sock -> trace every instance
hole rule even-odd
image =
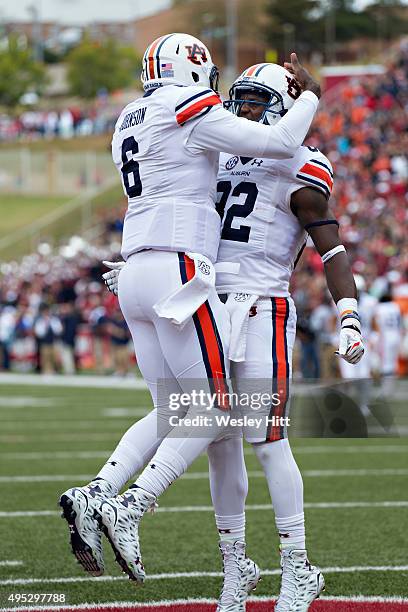
[[[294,458],[287,438],[275,442],[257,445],[253,445],[254,450],[263,468],[266,477],[275,514],[276,525],[278,530],[282,549],[305,549],[305,530],[303,508],[303,481],[298,467]]]
[[[304,550],[306,546],[305,543],[305,531],[304,512],[296,515],[287,517],[275,517],[276,526],[279,533],[281,549],[286,550],[300,549]]]
[[[125,433],[114,451],[97,475],[97,477],[105,480],[119,490],[141,469],[142,469],[155,453],[161,441],[157,434],[157,408],[131,426]]]
[[[169,449],[165,451],[159,449],[152,460],[144,470],[135,483],[136,486],[148,492],[157,498],[180,476],[185,472],[188,466],[184,458],[173,449]]]
[[[143,465],[142,461],[143,461],[142,457],[138,452],[136,448],[130,448],[126,442],[121,441],[109,459],[101,469],[97,475],[97,477],[108,482],[119,491],[135,474]]]
[[[278,517],[291,517],[303,513],[303,481],[298,467],[291,451],[288,439],[283,439],[272,443],[256,444],[253,445],[254,450],[261,464],[266,477],[275,514]]]
[[[228,516],[223,516],[215,515],[216,524],[218,529],[220,541],[224,541],[232,543],[238,540],[245,543],[245,512],[244,514]]]

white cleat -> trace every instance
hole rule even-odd
[[[155,497],[147,492],[140,489],[134,489],[102,503],[99,511],[101,528],[108,539],[116,556],[116,560],[121,567],[123,572],[127,574],[131,580],[139,584],[143,584],[145,577],[145,572],[141,556],[138,531],[140,521],[145,513],[155,504]]]
[[[104,570],[104,565],[102,545],[102,534],[95,513],[107,496],[106,491],[103,492],[100,486],[96,483],[91,483],[90,485],[68,489],[60,498],[59,504],[62,509],[62,517],[67,521],[69,528],[72,551],[78,561],[88,573],[94,576],[99,576],[103,574]]]
[[[250,559],[245,554],[245,542],[237,541],[233,543],[221,542],[219,545],[223,560],[224,583],[220,598],[217,607],[216,612],[245,612],[246,606],[246,601],[250,592],[255,589],[260,579],[260,571],[258,566]]]
[[[306,550],[283,550],[281,554],[281,562],[282,574],[281,591],[275,607],[275,612],[307,612],[311,603],[320,596],[325,587],[324,578],[319,568],[314,566],[309,563]]]

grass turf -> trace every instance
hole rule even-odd
[[[1,385],[0,390],[0,477],[47,475],[69,475],[64,482],[0,482],[0,512],[39,510],[56,511],[57,496],[70,485],[81,484],[76,475],[94,474],[127,427],[150,407],[150,397],[145,391]],[[66,583],[4,584],[5,580],[86,577],[69,552],[67,526],[58,516],[10,517],[0,515],[0,560],[18,560],[24,563],[20,566],[0,566],[0,606],[11,605],[7,600],[10,593],[66,593],[68,603],[98,602],[126,600],[147,601],[188,597],[217,597],[221,578],[197,577],[148,580],[142,589],[137,589],[124,578],[110,582],[80,581]],[[399,469],[408,467],[408,451],[405,439],[332,440],[298,439],[293,441],[294,452],[304,475],[306,502],[407,501],[407,475],[307,476],[309,470],[368,469]],[[406,507],[306,509],[308,548],[311,559],[323,567],[382,566],[407,565]],[[221,571],[212,511],[159,513],[144,520],[141,531],[144,560],[148,574]],[[327,595],[408,595],[408,573],[400,571],[350,571],[345,573],[327,573]],[[247,514],[248,553],[264,568],[276,570],[278,566],[277,539],[271,510],[249,510]],[[181,479],[159,500],[162,507],[211,505],[208,480],[204,477],[197,480]],[[270,503],[266,483],[262,477],[251,477],[247,505]],[[256,593],[262,595],[274,594],[278,591],[279,576],[266,576]],[[122,577],[110,550],[106,545],[107,574]],[[199,457],[189,472],[206,472],[207,458]],[[260,472],[256,459],[248,450],[246,461],[249,472]],[[90,457],[78,456],[82,451],[98,454]]]

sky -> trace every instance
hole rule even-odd
[[[41,21],[54,21],[69,24],[81,24],[96,21],[125,21],[136,17],[140,17],[151,14],[158,10],[166,8],[171,4],[171,0],[11,0],[0,0],[0,22],[11,21],[31,21],[30,6],[37,8]]]
[[[81,24],[96,21],[124,21],[151,14],[161,9],[171,6],[171,0],[0,0],[0,23],[7,21],[31,21],[32,17],[29,9],[34,6],[38,11],[41,21],[50,21],[65,24]],[[355,0],[355,5],[360,9],[371,2],[370,0]],[[405,4],[408,0],[404,0]]]

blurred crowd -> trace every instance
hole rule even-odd
[[[335,100],[323,105],[309,136],[308,144],[317,147],[325,153],[334,167],[335,176],[332,209],[339,222],[342,240],[353,263],[353,271],[364,279],[365,291],[380,301],[387,293],[398,304],[401,312],[401,348],[400,373],[408,374],[408,252],[406,248],[408,163],[408,45],[403,42],[395,62],[388,65],[385,75],[354,80],[338,87]],[[115,297],[109,294],[102,283],[102,259],[119,259],[123,211],[114,211],[104,221],[104,231],[91,243],[75,236],[56,253],[47,245],[40,245],[39,251],[18,262],[2,264],[0,271],[0,346],[2,350],[0,365],[5,369],[72,372],[89,368],[98,372],[114,372],[125,377],[131,368],[132,345]],[[321,259],[311,245],[306,248],[293,279],[292,292],[298,309],[298,337],[295,355],[295,376],[304,378],[329,377],[338,374],[334,353],[337,337],[333,305],[327,290]],[[72,129],[82,124],[72,120]]]
[[[353,271],[364,278],[366,287],[370,294],[379,299],[389,290],[400,307],[406,329],[401,330],[401,351],[405,362],[403,342],[408,324],[408,251],[407,247],[408,197],[408,41],[401,44],[395,61],[387,65],[384,75],[354,79],[337,87],[335,98],[323,104],[310,132],[307,144],[317,147],[328,157],[334,168],[334,189],[331,201],[331,207],[340,224],[340,233],[353,265]],[[304,377],[320,374],[328,367],[322,347],[334,345],[330,327],[331,300],[327,292],[321,259],[313,248],[307,248],[294,275],[292,290],[297,306],[302,343],[300,360]],[[408,373],[405,363],[399,370]]]
[[[123,210],[111,213],[103,222],[103,230],[98,237],[89,242],[75,235],[55,252],[47,243],[40,244],[36,253],[24,257],[21,262],[2,263],[0,270],[0,368],[4,370],[35,371],[50,374],[57,372],[73,374],[79,370],[89,370],[99,373],[113,373],[119,376],[131,375],[133,368],[133,350],[128,329],[119,309],[117,298],[107,291],[101,277],[104,270],[102,260],[117,258],[121,240]]]
[[[104,104],[99,104],[87,109],[75,105],[57,110],[49,110],[45,111],[35,110],[27,110],[16,116],[0,114],[0,142],[26,141],[57,138],[69,139],[75,137],[112,132],[120,109],[116,106],[112,107]]]

